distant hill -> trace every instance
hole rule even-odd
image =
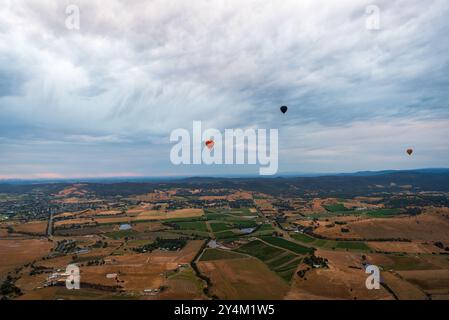
[[[394,170],[372,171],[363,171],[352,173],[343,173],[337,174],[335,175],[342,176],[372,176],[388,174],[399,173],[449,173],[449,169],[447,168],[429,168],[425,169],[403,170]]]
[[[449,169],[418,169],[420,170],[397,171],[392,170],[373,172],[360,172],[349,174],[340,174],[309,177],[299,176],[271,177],[219,178],[209,177],[197,177],[189,178],[146,181],[142,179],[127,182],[110,180],[102,182],[86,182],[84,189],[100,196],[127,196],[148,193],[155,189],[174,188],[197,188],[208,189],[212,188],[235,189],[241,189],[275,195],[294,196],[346,196],[371,195],[409,191],[413,192],[428,191],[449,192]],[[49,193],[55,193],[71,184],[67,182],[52,183],[40,181],[39,183],[21,182],[10,183],[0,183],[0,193],[26,193],[36,189]]]
[[[199,187],[203,185],[212,184],[216,188],[238,187],[244,189],[275,195],[296,196],[302,196],[315,193],[321,196],[347,196],[370,195],[388,192],[389,193],[393,192],[410,191],[416,192],[421,191],[430,191],[449,192],[449,170],[433,172],[415,170],[417,171],[398,171],[365,174],[361,173],[350,175],[335,175],[311,177],[247,178],[238,179],[212,178],[192,178],[183,180],[183,184],[188,184],[192,186]]]

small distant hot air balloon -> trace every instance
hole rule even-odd
[[[413,153],[414,152],[413,149],[409,148],[410,149],[406,149],[408,150],[406,151],[409,156],[411,156]]]
[[[280,109],[283,114],[285,114],[287,112],[288,108],[287,106],[282,106]]]
[[[212,147],[213,149],[215,143],[214,141],[210,139],[211,140],[207,140],[205,143],[206,147],[210,150],[212,150]]]

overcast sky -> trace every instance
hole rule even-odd
[[[202,120],[204,126],[218,128],[279,128],[279,172],[345,172],[367,170],[449,167],[449,0],[368,1],[360,0],[285,0],[281,1],[251,0],[204,0],[100,1],[0,0],[0,178],[47,178],[121,176],[145,176],[258,173],[258,166],[173,166],[170,161],[170,132],[177,128],[191,129],[193,120]],[[66,6],[76,4],[80,10],[80,30],[66,28]],[[374,19],[365,10],[372,3],[380,9],[380,30],[366,28],[367,19]],[[289,105],[289,112],[284,116],[279,110],[280,105]],[[410,147],[416,149],[412,158],[406,155],[405,150]]]

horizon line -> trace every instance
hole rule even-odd
[[[258,177],[268,179],[288,176],[291,177],[297,176],[298,177],[311,177],[324,176],[345,175],[369,173],[385,173],[419,171],[430,171],[434,170],[437,171],[441,170],[445,171],[449,171],[449,167],[425,167],[427,168],[404,169],[392,169],[370,170],[331,172],[284,172],[269,176],[261,176],[256,173],[250,174],[204,174],[182,175],[162,175],[158,176],[142,175],[136,175],[124,176],[120,175],[114,176],[113,175],[97,176],[59,177],[52,176],[46,177],[38,177],[22,178],[18,177],[4,178],[0,178],[0,182],[16,182],[39,181],[73,181],[88,180],[92,181],[105,180],[148,180],[146,179],[162,180],[167,179],[172,180],[194,178],[246,178],[250,177],[254,178]]]

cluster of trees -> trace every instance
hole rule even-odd
[[[52,271],[52,269],[47,268],[43,266],[36,266],[33,264],[32,263],[31,268],[32,269],[29,274],[31,276],[46,273],[48,273]]]
[[[90,247],[95,248],[107,248],[108,246],[108,242],[104,242],[101,240],[97,241]]]
[[[313,254],[303,259],[304,263],[308,265],[313,268],[319,267],[322,268],[327,268],[328,266],[328,260],[324,258],[318,257]]]
[[[98,266],[106,264],[104,263],[106,262],[102,259],[96,259],[88,261],[86,265],[89,266]]]
[[[15,285],[15,279],[8,275],[6,279],[0,286],[0,295],[1,299],[6,299],[21,295],[22,293],[20,289],[16,286]]]
[[[77,246],[76,241],[72,240],[61,240],[63,241],[58,241],[55,249],[54,250],[54,251],[59,252],[65,254],[72,252],[77,250]]]
[[[446,251],[449,251],[449,247],[445,247],[443,243],[439,241],[437,242],[435,242],[434,245],[439,248]]]
[[[186,244],[187,243],[186,239],[182,238],[176,239],[165,239],[157,238],[155,242],[148,244],[135,248],[133,248],[133,250],[139,253],[151,252],[154,250],[159,249],[172,251],[176,251],[182,249]]]

